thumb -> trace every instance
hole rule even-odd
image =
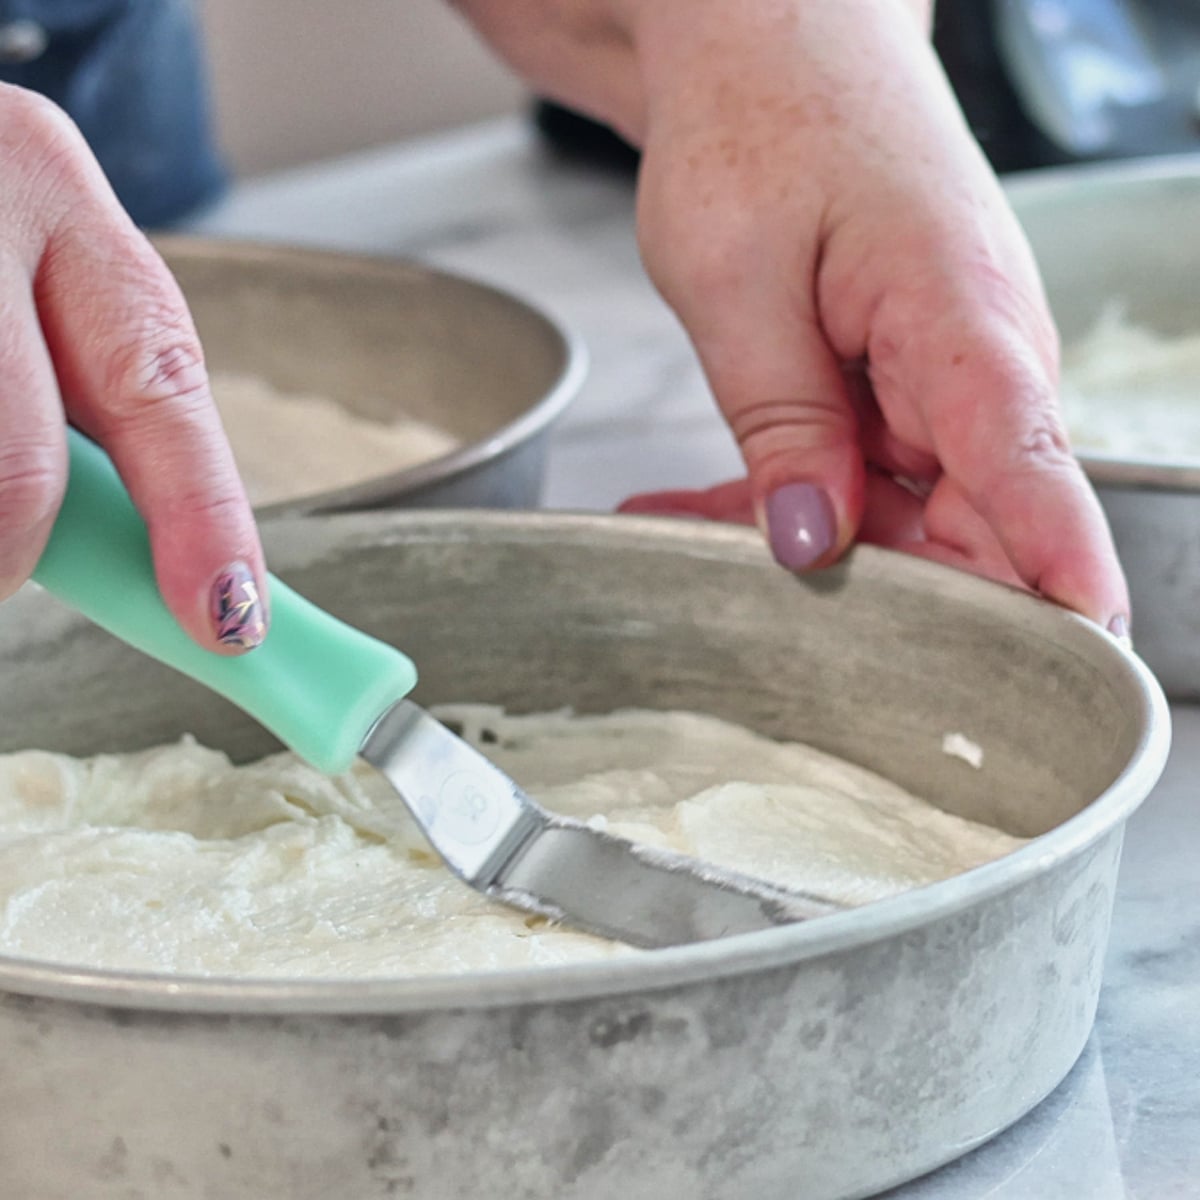
[[[787,320],[777,310],[760,322],[726,322],[711,338],[696,330],[693,338],[720,407],[740,447],[748,471],[756,518],[777,561],[796,572],[824,566],[838,558],[852,542],[864,512],[865,476],[857,419],[843,374],[816,321],[804,319]]]

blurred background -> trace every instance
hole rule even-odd
[[[350,4],[330,4],[325,0],[201,0],[199,7],[207,39],[221,142],[231,167],[238,175],[253,174],[327,157],[520,109],[529,101],[520,83],[478,40],[445,0],[355,0]]]
[[[526,108],[529,101],[519,81],[482,46],[445,0],[356,0],[352,6],[331,5],[320,0],[202,0],[222,144],[236,174],[255,174]],[[1200,0],[939,0],[936,42],[973,127],[997,168],[1004,171],[1051,163],[1093,160],[1200,148]],[[593,130],[556,110],[542,108],[542,125],[563,144],[603,149]]]

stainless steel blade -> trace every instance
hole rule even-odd
[[[832,904],[683,856],[632,843],[544,810],[480,752],[439,723],[432,715],[406,699],[390,707],[362,742],[361,755],[387,777],[449,868],[469,885],[501,901],[587,931],[646,948],[670,946],[769,928],[836,911]]]

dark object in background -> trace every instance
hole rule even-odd
[[[1041,166],[1200,149],[1200,0],[939,0],[933,40],[972,129],[996,170],[1001,173]],[[563,153],[628,170],[636,166],[637,153],[609,129],[552,103],[538,102],[535,121],[550,143]]]
[[[550,101],[537,101],[534,107],[534,123],[550,144],[565,158],[596,163],[630,173],[635,173],[640,159],[639,152],[609,127]]]
[[[974,131],[999,171],[1053,164],[1107,160],[1200,150],[1200,0],[941,0],[934,40]]]
[[[944,0],[937,8],[933,42],[972,130],[995,170],[1000,173],[1065,162],[1065,157],[1026,116],[1010,80],[996,44],[990,4],[985,0]]]
[[[124,206],[139,225],[167,225],[220,193],[225,176],[214,147],[209,110],[206,75],[193,0],[0,0],[0,81],[26,87],[49,97],[70,114],[91,146]]]

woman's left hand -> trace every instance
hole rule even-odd
[[[1031,252],[992,172],[972,138],[929,44],[925,0],[654,0],[468,0],[465,5],[501,49],[545,91],[609,121],[644,149],[637,196],[639,237],[648,271],[687,329],[721,408],[742,449],[749,477],[710,491],[638,498],[626,508],[758,521],[781,563],[802,571],[832,562],[857,538],[902,548],[1031,588],[1122,634],[1128,627],[1128,596],[1102,511],[1069,446],[1057,403],[1057,341]]]

